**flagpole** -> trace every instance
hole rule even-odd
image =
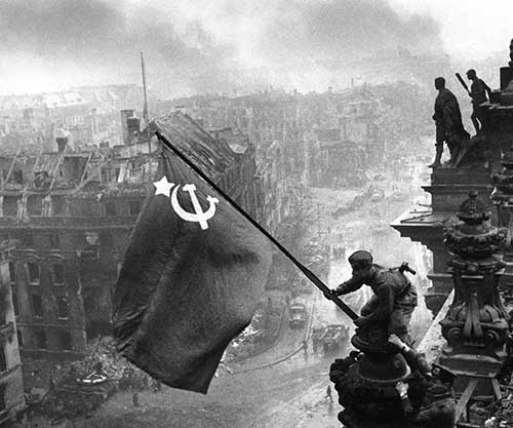
[[[316,287],[321,290],[325,297],[332,301],[347,315],[353,320],[357,319],[358,315],[326,286],[316,275],[300,262],[275,238],[237,204],[207,176],[182,153],[168,141],[160,131],[156,130],[156,134],[160,142],[171,150],[224,198],[235,209],[272,242],[276,246],[280,249],[291,262],[295,264]]]
[[[148,111],[147,90],[146,83],[146,79],[145,66],[143,52],[140,52],[141,66],[142,77],[143,89],[144,100],[143,111],[143,116],[145,123],[147,132],[148,144],[148,153],[151,154],[151,142],[149,126]]]

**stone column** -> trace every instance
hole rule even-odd
[[[497,209],[498,226],[507,229],[508,234],[507,239],[507,245],[504,252],[504,262],[513,262],[513,250],[512,246],[513,226],[513,147],[512,147],[503,154],[501,162],[503,169],[492,176],[492,182],[495,187],[491,195],[491,199]]]
[[[338,418],[345,426],[356,428],[392,427],[397,428],[405,426],[405,404],[400,392],[400,387],[406,384],[411,375],[411,371],[404,358],[399,352],[397,347],[388,342],[389,335],[387,326],[382,323],[374,323],[357,330],[350,342],[359,350],[352,351],[347,358],[335,360],[330,369],[330,379],[333,383],[339,396],[339,402],[345,409],[339,413]]]
[[[461,376],[470,375],[492,378],[498,374],[506,357],[505,344],[508,333],[507,317],[498,292],[498,282],[504,263],[495,255],[504,245],[507,233],[505,229],[498,229],[489,224],[490,213],[485,212],[484,204],[477,198],[477,192],[471,192],[468,199],[463,202],[457,215],[461,222],[446,229],[444,233],[444,241],[453,257],[449,262],[449,270],[453,277],[455,290],[454,299],[445,318],[441,321],[442,333],[448,342],[439,357],[438,364]]]

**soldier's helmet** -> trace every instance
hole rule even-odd
[[[370,252],[364,250],[360,250],[355,252],[349,256],[348,260],[354,270],[364,269],[370,267],[373,261],[373,258]]]

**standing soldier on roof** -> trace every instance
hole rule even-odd
[[[482,116],[480,112],[479,105],[489,100],[491,95],[491,90],[487,84],[481,79],[477,75],[475,69],[471,69],[467,71],[467,77],[472,83],[469,91],[469,95],[472,99],[472,103],[473,111],[471,117],[471,119],[476,131],[476,135],[479,135],[480,133],[483,121]]]
[[[441,166],[441,160],[444,142],[446,143],[450,152],[451,156],[449,163],[451,165],[455,164],[464,139],[465,140],[471,137],[465,130],[463,126],[459,104],[454,94],[445,87],[445,79],[442,77],[438,77],[434,80],[435,88],[439,92],[435,100],[433,120],[435,121],[436,131],[436,156],[434,161],[429,167],[436,168]]]

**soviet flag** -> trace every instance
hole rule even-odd
[[[230,341],[242,331],[250,322],[263,291],[270,267],[270,244],[266,237],[230,204],[189,165],[163,144],[158,167],[146,202],[134,228],[115,286],[113,300],[113,320],[116,345],[119,352],[138,367],[171,387],[206,393],[222,356]],[[214,182],[221,179],[226,168],[233,167],[237,156],[226,143],[214,139],[186,115],[176,113],[154,122],[161,135]]]

